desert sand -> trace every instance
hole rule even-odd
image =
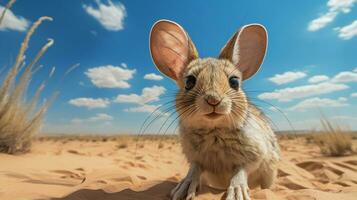
[[[178,142],[177,138],[154,139],[142,138],[138,140],[128,137],[86,137],[82,138],[70,137],[44,137],[35,141],[30,153],[19,155],[0,154],[0,200],[9,200],[49,199],[72,200],[123,200],[146,199],[155,200],[168,199],[167,195],[180,179],[184,177],[188,167]],[[265,199],[274,200],[284,199],[293,200],[357,200],[357,155],[353,155],[341,157],[328,157],[321,155],[319,148],[312,144],[308,144],[303,137],[291,139],[280,139],[282,154],[282,160],[279,167],[278,178],[274,186],[270,189],[262,190],[258,188],[250,190],[251,199],[261,200]],[[202,200],[224,199],[225,192],[203,186],[195,199]],[[354,146],[357,144],[357,140],[353,140]]]

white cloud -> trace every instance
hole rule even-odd
[[[336,75],[332,78],[332,82],[339,83],[356,82],[357,82],[357,74],[356,72],[348,71],[344,71],[342,72],[341,72]]]
[[[337,16],[337,12],[328,12],[313,20],[309,23],[308,28],[309,31],[316,31],[324,27],[328,24],[332,22],[335,18]]]
[[[324,27],[333,21],[339,13],[349,13],[351,10],[354,4],[357,0],[329,0],[327,3],[327,7],[329,8],[328,12],[327,12],[323,14],[319,17],[311,21],[308,26],[308,30],[311,31],[316,31]]]
[[[118,2],[119,3],[114,3],[110,0],[108,0],[107,4],[103,3],[99,0],[96,1],[97,5],[97,8],[93,7],[89,5],[83,5],[83,7],[87,13],[93,17],[106,29],[110,31],[119,31],[123,29],[124,27],[124,19],[126,16],[126,10],[124,5]]]
[[[113,120],[113,117],[107,114],[103,113],[99,113],[95,116],[88,119],[91,121],[108,121]]]
[[[304,100],[293,106],[288,109],[288,110],[293,111],[305,111],[308,109],[313,108],[328,107],[326,108],[335,107],[339,107],[348,106],[347,99],[343,97],[341,97],[335,100],[335,99],[324,98],[314,97],[316,98],[312,98]]]
[[[146,74],[144,77],[144,79],[151,80],[157,80],[158,81],[163,79],[163,76],[155,74],[156,73],[149,73],[150,74]]]
[[[79,107],[86,107],[90,109],[95,108],[106,108],[110,103],[111,102],[107,99],[97,98],[99,99],[87,98],[75,98],[77,99],[72,99],[67,102],[70,104]]]
[[[121,63],[121,66],[126,69],[128,68],[127,64],[125,63]]]
[[[89,118],[83,119],[79,118],[75,118],[71,120],[72,123],[76,123],[91,122],[98,122],[109,121],[113,120],[113,117],[105,113],[99,113],[94,116]]]
[[[357,72],[357,66],[353,71],[353,72]]]
[[[290,101],[294,99],[303,98],[316,95],[325,94],[346,89],[350,87],[348,85],[328,82],[322,82],[322,83],[306,85],[281,89],[274,90],[273,92],[268,92],[258,95],[258,98],[263,99],[275,99],[281,102],[286,101]]]
[[[165,93],[166,89],[164,87],[155,85],[151,87],[145,87],[142,91],[141,95],[134,94],[124,95],[118,95],[114,101],[114,102],[121,103],[134,103],[143,105],[147,103],[158,101],[160,96]]]
[[[2,22],[1,21],[0,27],[0,31],[12,30],[17,31],[26,31],[26,30],[29,26],[30,22],[28,20],[21,16],[16,16],[11,10],[7,10]],[[0,5],[0,13],[2,14],[4,10],[4,7]]]
[[[131,86],[130,85],[127,81],[131,79],[136,71],[135,69],[132,70],[128,69],[124,66],[120,67],[121,66],[106,65],[88,69],[85,73],[90,79],[93,84],[100,88],[128,88]]]
[[[357,93],[351,93],[351,95],[349,96],[353,97],[357,97]]]
[[[348,40],[356,36],[357,36],[357,20],[354,21],[350,24],[340,28],[340,27],[335,28],[335,30],[337,30],[339,34],[338,36],[342,39],[344,40]]]
[[[151,87],[146,87],[142,89],[142,91],[140,95],[136,94],[120,95],[118,95],[114,101],[114,102],[119,103],[130,103],[137,104],[140,106],[124,109],[125,112],[145,112],[150,113],[155,111],[160,105],[151,105],[147,103],[149,103],[156,102],[160,100],[160,96],[166,92],[166,90],[164,87],[155,85]],[[157,111],[158,114],[163,114],[159,111]]]
[[[160,105],[149,105],[146,104],[136,107],[129,108],[124,110],[124,111],[129,112],[145,112],[150,113],[155,111]]]
[[[282,74],[277,74],[274,76],[267,79],[279,85],[292,82],[305,77],[306,75],[306,73],[302,72],[286,72]]]
[[[330,9],[330,11],[335,11],[339,12],[348,13],[352,10],[351,9],[356,1],[357,0],[329,0],[327,4],[327,5]]]
[[[317,76],[313,76],[310,78],[308,80],[309,83],[315,83],[322,82],[330,79],[329,78],[329,77],[325,75],[315,75]]]

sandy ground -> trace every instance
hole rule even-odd
[[[0,200],[7,200],[50,199],[73,200],[123,200],[146,199],[155,200],[168,199],[167,194],[187,172],[187,164],[181,152],[180,146],[176,139],[144,140],[136,141],[130,138],[116,138],[77,139],[71,138],[49,138],[36,141],[31,152],[23,155],[12,155],[0,154]],[[279,168],[278,178],[274,187],[268,190],[254,189],[250,191],[251,197],[258,200],[266,199],[273,200],[285,199],[292,200],[357,200],[357,155],[341,157],[325,157],[320,154],[318,148],[312,144],[306,144],[304,138],[280,140],[283,158]],[[225,192],[203,187],[196,198],[200,200],[224,199]],[[353,145],[357,145],[356,139]]]

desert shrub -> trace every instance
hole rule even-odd
[[[118,149],[123,149],[128,147],[128,145],[127,141],[123,141],[121,142],[117,145]]]
[[[160,149],[164,147],[164,144],[161,140],[158,145],[159,150]]]
[[[37,62],[46,50],[53,44],[53,40],[49,39],[47,43],[43,46],[32,61],[26,66],[24,60],[24,55],[32,35],[41,23],[46,20],[53,20],[49,17],[41,17],[35,22],[33,24],[27,32],[18,52],[15,62],[9,70],[6,76],[2,80],[0,88],[0,152],[12,154],[29,151],[33,137],[39,132],[42,124],[43,117],[51,100],[47,101],[37,109],[37,102],[45,85],[46,81],[43,81],[30,99],[25,99],[25,97],[29,83],[35,70],[34,67]],[[12,0],[5,6],[5,8],[0,16],[0,23],[4,19],[6,10],[16,1]],[[54,71],[51,69],[50,75],[51,77]]]
[[[352,152],[352,140],[351,136],[347,131],[336,125],[334,126],[326,119],[321,119],[321,123],[323,128],[322,131],[317,133],[313,134],[313,140],[315,144],[317,144],[321,151],[324,155],[335,156],[342,156]]]

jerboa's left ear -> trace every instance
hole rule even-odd
[[[237,31],[234,35],[226,44],[222,49],[219,56],[220,59],[225,59],[229,60],[242,72],[244,81],[254,75],[259,69],[263,61],[265,54],[267,46],[267,32],[264,26],[259,24],[251,24],[242,27],[241,29]]]
[[[188,35],[184,29],[178,24],[172,21],[166,20],[160,20],[153,25],[150,35],[150,49],[152,58],[155,64],[160,71],[164,74],[177,81],[181,79],[184,71],[188,64],[194,59],[198,58],[198,54],[196,49],[193,43]]]

